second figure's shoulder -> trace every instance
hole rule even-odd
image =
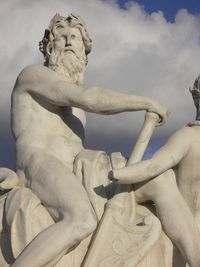
[[[186,126],[184,127],[179,129],[170,137],[168,141],[173,143],[178,143],[183,142],[184,144],[188,143],[189,144],[193,135],[193,129],[190,127]]]

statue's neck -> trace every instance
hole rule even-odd
[[[48,66],[48,67],[56,72],[56,73],[67,81],[73,83],[78,84],[76,85],[82,86],[84,84],[85,68],[84,68],[80,71],[70,71],[65,68],[62,66]]]

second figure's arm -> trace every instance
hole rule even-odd
[[[139,182],[146,181],[159,175],[163,173],[167,170],[176,166],[183,158],[188,152],[191,145],[190,136],[190,127],[186,127],[181,129],[171,136],[165,145],[154,154],[150,159],[142,161],[126,167],[119,169],[112,170],[109,174],[109,178],[119,183],[126,184],[138,183]]]

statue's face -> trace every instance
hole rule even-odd
[[[75,56],[79,59],[85,59],[85,48],[80,31],[76,28],[71,28],[67,26],[63,27],[58,27],[55,29],[54,30],[55,36],[54,45],[54,49],[57,50],[62,51],[62,55],[65,59],[65,55],[67,58],[70,54]]]
[[[199,108],[200,100],[200,92],[198,91],[194,91],[192,97],[193,95],[193,100],[196,107]]]

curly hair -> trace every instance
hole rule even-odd
[[[57,14],[51,19],[48,29],[46,29],[43,38],[39,43],[39,50],[43,53],[45,60],[45,65],[48,65],[49,61],[49,58],[51,54],[53,45],[53,42],[55,38],[55,34],[54,30],[55,26],[60,27],[68,26],[73,28],[77,28],[80,31],[85,48],[86,61],[85,64],[87,64],[87,55],[91,52],[92,46],[92,41],[86,29],[85,23],[84,22],[80,16],[71,13],[68,17],[64,17]]]
[[[196,79],[195,81],[192,90],[190,87],[189,90],[192,95],[194,103],[196,107],[196,120],[200,120],[200,74]]]

